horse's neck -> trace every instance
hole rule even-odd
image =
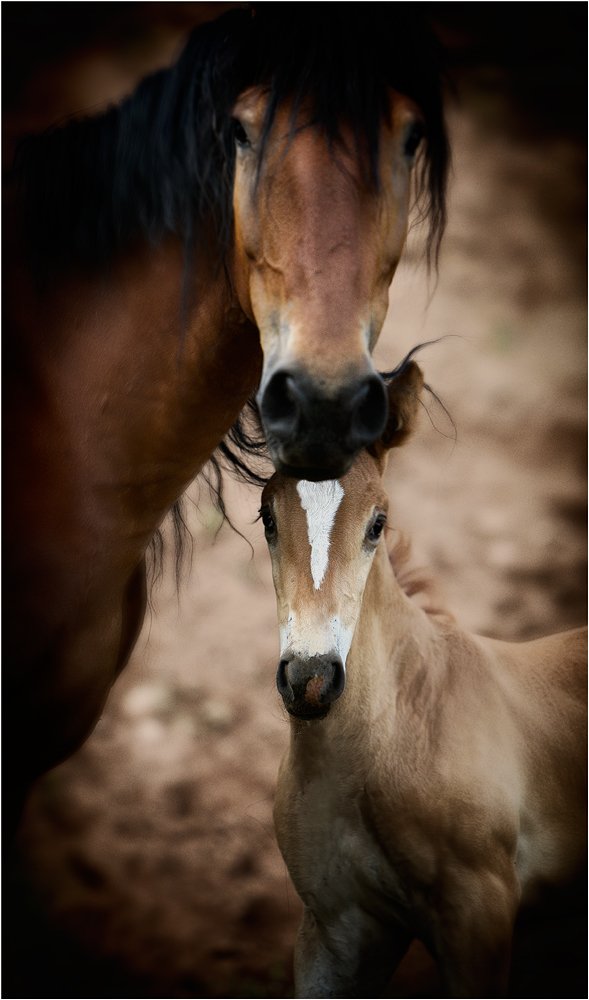
[[[23,428],[16,459],[32,478],[42,472],[47,490],[51,493],[51,468],[55,469],[55,505],[59,507],[61,497],[71,520],[79,510],[105,545],[128,527],[140,552],[167,510],[197,473],[228,430],[256,384],[261,358],[256,332],[237,307],[222,269],[216,269],[202,256],[195,261],[196,287],[188,290],[189,308],[183,300],[184,276],[183,250],[179,241],[169,240],[157,248],[138,250],[97,277],[71,278],[52,284],[46,293],[35,296],[24,282],[14,306],[15,342],[19,356],[12,385],[16,416]]]

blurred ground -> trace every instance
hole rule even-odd
[[[457,96],[448,115],[455,159],[447,230],[437,278],[428,278],[419,255],[420,233],[415,230],[391,291],[389,314],[376,352],[380,368],[392,368],[415,343],[446,336],[420,355],[427,380],[439,394],[457,426],[457,441],[442,409],[431,400],[414,439],[391,461],[389,476],[393,523],[412,536],[416,563],[431,567],[459,621],[472,630],[509,639],[527,639],[586,621],[586,171],[584,135],[574,108],[587,120],[583,104],[570,99],[576,85],[587,91],[574,48],[574,33],[587,27],[577,4],[537,4],[538,17],[522,64],[512,35],[503,36],[489,9],[506,5],[433,4],[452,54]],[[177,597],[171,573],[157,587],[141,639],[91,739],[78,754],[38,784],[19,834],[23,870],[15,879],[13,903],[4,909],[3,997],[291,997],[291,954],[300,908],[274,842],[271,814],[274,780],[289,729],[273,683],[278,646],[273,591],[255,490],[229,485],[229,510],[246,541],[220,523],[203,487],[189,517],[195,544],[192,571]],[[582,996],[586,957],[574,957],[570,931],[555,911],[547,924],[552,950],[525,942],[511,996]],[[427,958],[416,948],[397,975],[391,996],[436,996],[435,976]],[[87,4],[85,8],[149,8],[192,9],[227,5]],[[25,108],[33,83],[14,80],[12,108]],[[490,22],[469,23],[460,8],[486,8]],[[90,72],[118,77],[96,54]],[[62,7],[66,5],[11,4],[5,7]],[[80,52],[78,38],[62,65]]]

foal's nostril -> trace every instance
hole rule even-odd
[[[337,700],[344,690],[345,682],[345,669],[340,655],[333,649],[328,653],[323,653],[308,657],[301,657],[287,653],[279,663],[276,676],[276,684],[285,706],[291,715],[307,720],[323,718],[328,712],[332,703]]]
[[[277,689],[283,698],[288,691],[290,686],[287,676],[287,671],[288,661],[284,659],[280,661],[276,677]]]
[[[333,675],[332,684],[333,698],[334,700],[342,694],[345,684],[345,670],[341,659],[332,660]]]
[[[381,378],[376,375],[371,375],[364,381],[354,397],[353,404],[352,433],[356,438],[358,445],[369,444],[381,435],[385,427],[388,411],[388,402],[384,384]]]

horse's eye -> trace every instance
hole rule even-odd
[[[237,145],[243,148],[248,148],[252,145],[246,131],[239,119],[235,118],[233,120],[233,133]]]
[[[267,505],[260,509],[260,513],[264,526],[266,537],[269,540],[275,537],[276,533],[276,525],[270,509]]]
[[[404,153],[406,157],[413,159],[425,133],[423,123],[417,120],[409,125],[405,136],[404,147]]]
[[[386,523],[386,515],[383,513],[378,513],[366,532],[366,540],[375,546],[381,536]]]

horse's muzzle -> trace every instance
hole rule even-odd
[[[388,401],[383,381],[374,371],[362,376],[330,395],[319,391],[309,375],[293,370],[281,369],[274,372],[260,393],[258,399],[262,421],[272,459],[277,470],[282,474],[313,481],[339,478],[347,472],[355,456],[363,449],[380,437],[384,429],[388,413]]]
[[[303,720],[313,720],[325,718],[333,702],[342,694],[345,684],[345,669],[339,654],[334,651],[329,653],[303,658],[288,655],[281,659],[277,673],[277,687],[289,714]]]

